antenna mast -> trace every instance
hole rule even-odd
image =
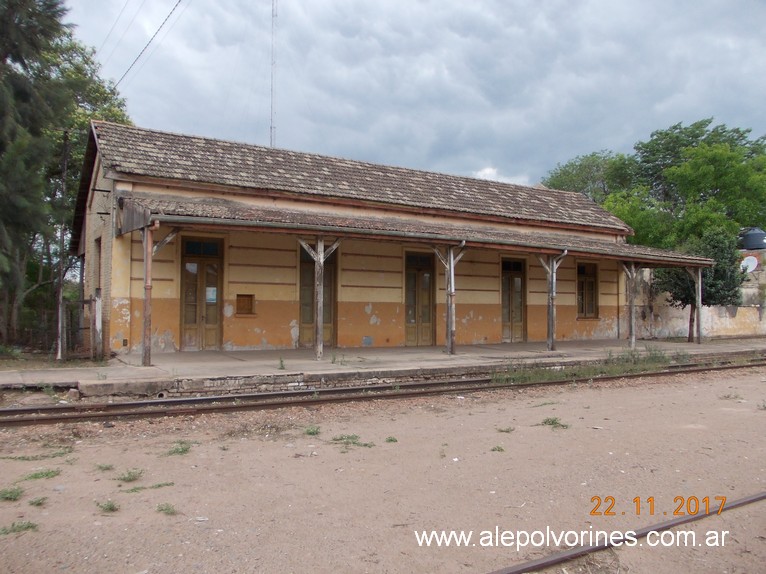
[[[276,111],[275,108],[275,85],[276,63],[275,38],[276,34],[277,5],[278,0],[272,0],[271,40],[271,77],[270,100],[270,147],[274,147],[276,142],[276,127],[274,123]]]

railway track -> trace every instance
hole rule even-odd
[[[494,377],[482,377],[447,380],[381,384],[352,387],[267,392],[231,395],[171,398],[110,403],[77,403],[0,409],[0,428],[5,427],[121,419],[179,416],[232,411],[274,409],[295,406],[306,406],[374,399],[398,399],[437,395],[576,383],[600,382],[641,377],[653,377],[748,368],[765,367],[766,363],[762,358],[743,363],[710,363],[674,366],[655,371],[583,378],[566,377],[559,380],[539,382],[503,382]]]

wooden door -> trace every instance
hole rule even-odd
[[[182,350],[194,350],[219,349],[221,337],[221,273],[222,267],[219,242],[185,240],[183,249],[187,252],[182,259],[182,308],[181,312],[182,322]]]
[[[407,254],[405,268],[405,314],[406,346],[429,346],[434,344],[434,273],[433,256],[424,254]]]
[[[503,342],[519,342],[525,340],[525,333],[524,294],[525,290],[524,271],[524,261],[502,261],[502,287],[501,291],[502,301],[502,314]]]
[[[300,277],[299,293],[300,303],[299,345],[305,347],[310,347],[314,345],[315,322],[315,285],[314,262],[305,250],[301,250]],[[334,346],[335,336],[336,269],[334,252],[329,259],[325,261],[323,289],[323,344],[327,346]]]

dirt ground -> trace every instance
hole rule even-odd
[[[685,512],[691,497],[710,500],[710,516],[674,530],[695,531],[697,547],[648,547],[647,540],[549,568],[545,573],[761,573],[766,563],[766,500],[717,515],[719,496],[731,501],[766,491],[766,369],[700,375],[503,391],[401,401],[379,401],[321,407],[156,420],[0,430],[0,488],[6,494],[21,488],[18,500],[0,500],[0,529],[33,522],[37,529],[0,534],[0,571],[12,573],[73,572],[80,573],[421,572],[490,572],[567,549],[567,545],[505,546],[481,533],[509,531],[628,531],[670,520],[681,496]],[[419,547],[415,533],[434,529],[474,531],[471,546]],[[704,546],[708,532],[728,531],[721,546]],[[592,515],[610,505],[615,515]],[[654,498],[654,515],[649,515],[649,497]],[[5,395],[6,404],[20,397]],[[118,509],[105,511],[110,500]],[[633,499],[640,498],[640,514]]]

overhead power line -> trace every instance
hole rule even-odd
[[[124,4],[117,17],[112,25],[103,41],[99,47],[96,52],[99,53],[104,47],[122,16],[127,6],[131,0],[126,0]]]
[[[131,70],[141,57],[172,15],[182,0],[178,0],[173,7],[166,17],[152,36],[146,44],[138,55],[131,64],[126,71],[115,84],[115,88],[118,86]]]

